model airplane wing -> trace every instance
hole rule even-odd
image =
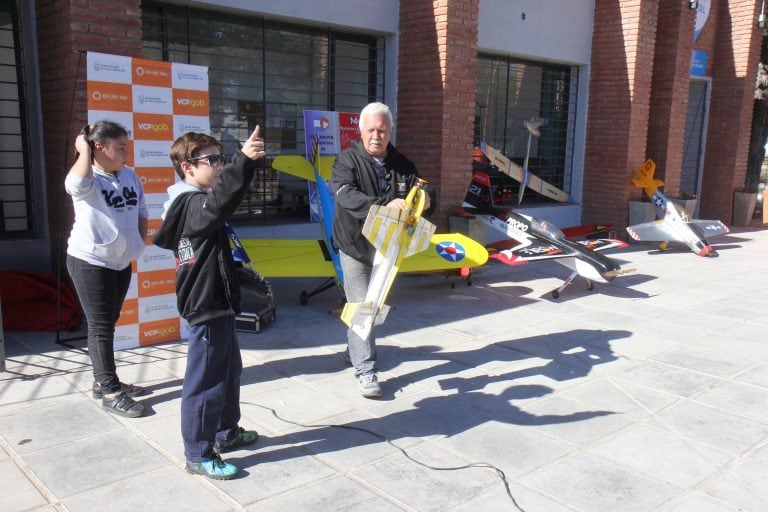
[[[481,141],[481,150],[487,156],[491,163],[497,167],[500,171],[521,183],[523,183],[530,189],[544,196],[560,202],[569,202],[571,198],[569,194],[552,185],[530,173],[524,175],[522,167],[516,164],[506,157],[498,150]]]
[[[272,163],[272,167],[277,170],[309,181],[316,182],[315,166],[302,156],[298,155],[281,155],[274,158]],[[326,181],[331,177],[332,167],[335,157],[321,156],[317,158],[317,172]]]
[[[656,220],[627,227],[626,229],[628,233],[634,240],[641,241],[664,241],[670,238],[669,233],[664,229],[662,220]]]
[[[489,253],[489,257],[506,264],[511,265],[523,264],[532,261],[563,258],[576,256],[576,252],[556,245],[547,243],[533,239],[528,239],[527,243],[521,244],[510,249],[500,250]],[[626,243],[620,240],[610,239],[596,239],[576,242],[588,249],[594,251],[600,251],[609,249],[627,247]]]
[[[335,271],[328,247],[324,240],[306,239],[241,239],[242,244],[251,258],[253,268],[265,277],[335,277]]]
[[[536,260],[555,259],[576,256],[576,252],[556,245],[547,243],[534,239],[530,239],[527,243],[516,246],[509,249],[499,250],[490,253],[489,257],[506,264],[513,265],[521,264]],[[590,250],[596,252],[614,248],[622,248],[628,246],[624,241],[612,239],[597,239],[575,242]]]
[[[617,248],[622,248],[627,247],[627,243],[621,240],[615,239],[591,239],[587,240],[581,240],[576,242],[589,249],[593,251],[600,251]]]
[[[673,233],[665,224],[664,220],[658,220],[627,227],[626,229],[629,235],[635,240],[639,241],[662,242],[673,242],[677,241],[685,243],[685,240],[678,239]],[[730,229],[718,220],[702,220],[696,219],[683,224],[694,228],[700,232],[702,236],[707,237],[728,233]]]
[[[705,237],[713,236],[727,233],[729,232],[729,228],[719,220],[704,220],[696,219],[688,222],[689,225],[692,225],[697,227]]]
[[[264,277],[336,277],[329,249],[325,240],[307,239],[241,239],[242,244],[251,258],[253,267]],[[433,234],[427,249],[404,259],[400,268],[400,272],[411,273],[436,272],[478,267],[486,263],[488,259],[488,252],[482,245],[462,234]]]

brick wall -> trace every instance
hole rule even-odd
[[[43,120],[45,171],[49,209],[52,261],[57,262],[66,249],[66,242],[73,220],[71,203],[63,188],[64,178],[74,159],[74,137],[87,119],[85,94],[86,56],[80,52],[85,50],[124,55],[140,56],[142,44],[140,0],[126,0],[119,2],[107,0],[37,0],[36,6],[41,92]]]
[[[690,68],[696,12],[684,2],[663,2],[659,3],[659,9],[653,74],[647,148],[647,156],[656,162],[656,177],[665,181],[664,192],[671,197],[680,192],[679,187],[682,167],[690,78]]]
[[[479,0],[412,0],[400,3],[400,28],[397,121],[397,147],[415,163],[420,172],[438,191],[438,208],[431,220],[438,225],[439,230],[445,230],[450,209],[461,204],[471,177],[471,157],[476,90],[477,37]]]
[[[709,67],[712,84],[707,139],[700,205],[700,216],[729,222],[732,218],[733,189],[743,185],[746,171],[753,105],[753,90],[759,56],[762,31],[756,25],[759,3],[753,0],[722,0],[713,6],[709,22],[696,47],[708,52],[711,62]]]
[[[630,190],[628,183],[632,173],[645,160],[650,104],[651,83],[658,8],[658,0],[628,0],[620,2],[613,0],[596,0],[590,81],[590,89],[585,153],[582,221],[586,223],[613,222],[620,226],[627,223],[628,198],[639,194]]]

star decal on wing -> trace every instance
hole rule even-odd
[[[453,242],[441,242],[436,245],[436,250],[439,255],[446,260],[453,262],[461,261],[466,256],[466,250],[460,244]]]

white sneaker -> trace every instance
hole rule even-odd
[[[368,398],[379,397],[383,393],[379,384],[376,372],[371,371],[363,374],[358,377],[358,389],[362,396]]]

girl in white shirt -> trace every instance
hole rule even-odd
[[[144,405],[132,399],[144,393],[144,388],[122,383],[117,376],[114,358],[114,330],[131,278],[130,262],[141,255],[145,247],[148,212],[141,183],[134,170],[126,166],[128,151],[128,133],[122,126],[110,121],[100,121],[84,128],[75,141],[77,157],[65,180],[65,190],[73,198],[75,221],[68,241],[67,266],[88,324],[88,350],[92,361],[94,378],[93,397],[102,399],[102,408],[114,414],[135,418],[144,414]]]

